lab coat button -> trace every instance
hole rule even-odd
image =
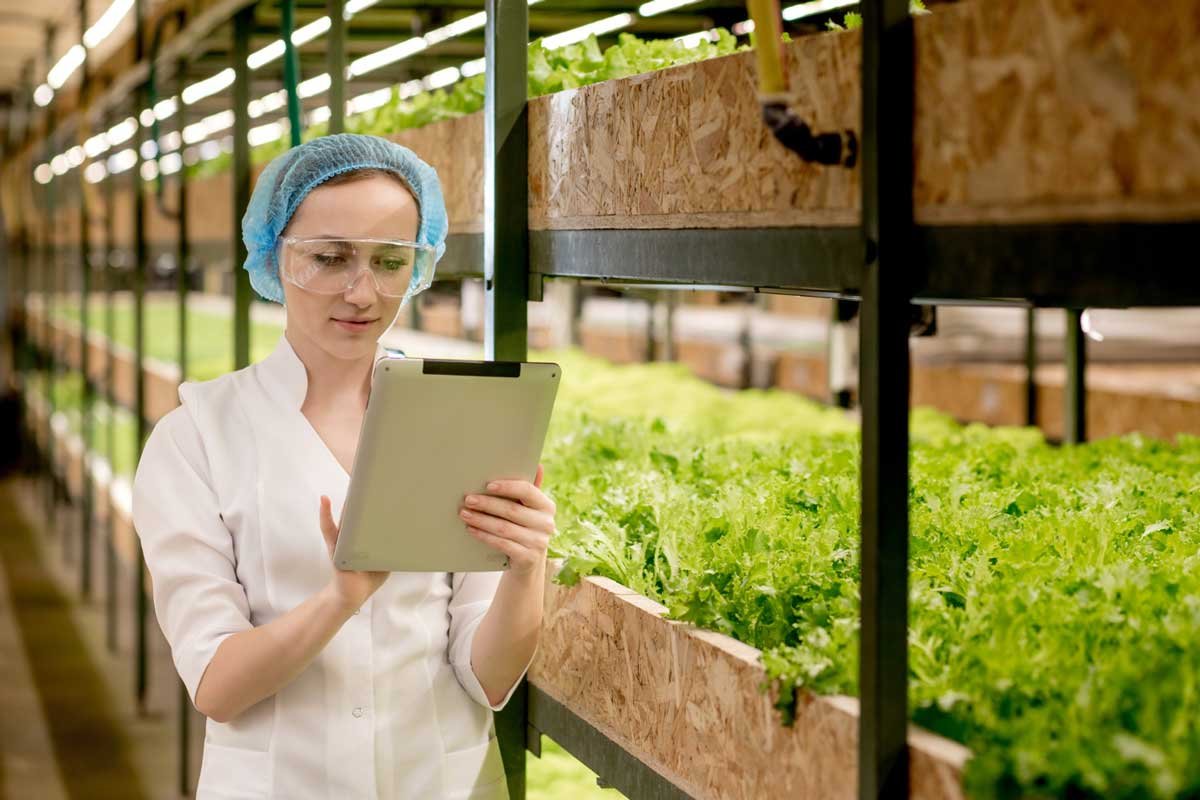
[[[357,707],[353,709],[353,716],[357,718],[362,717],[363,713],[363,707]]]

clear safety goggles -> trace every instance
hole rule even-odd
[[[429,287],[433,278],[436,254],[431,246],[411,241],[372,238],[316,237],[307,238],[279,237],[276,256],[281,277],[301,288],[319,294],[338,294],[346,292],[354,286],[364,271],[371,274],[377,293],[389,297],[413,296]]]

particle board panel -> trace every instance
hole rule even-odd
[[[438,122],[416,129],[411,129],[388,135],[388,139],[411,149],[437,171],[452,233],[477,233],[482,231],[484,167],[484,129],[482,112],[455,119]]]
[[[824,402],[829,401],[829,390],[827,358],[824,353],[809,353],[798,351],[781,351],[778,356],[775,366],[773,385],[785,390],[792,391],[816,400]]]
[[[697,798],[798,797],[831,800],[856,796],[857,700],[804,694],[799,700],[795,725],[785,728],[772,704],[772,694],[759,690],[767,678],[759,662],[760,651],[722,635],[664,619],[665,608],[612,581],[593,576],[568,589],[547,580],[544,623],[537,655],[528,674],[532,682]],[[913,727],[909,737],[912,797],[924,800],[962,799],[961,772],[969,752],[960,745]]]
[[[1087,418],[1088,438],[1095,439],[1135,432],[1168,440],[1181,433],[1200,436],[1200,366],[1185,364],[1094,364],[1088,367]],[[998,425],[1023,425],[1025,421],[1025,367],[1008,364],[916,364],[913,369],[912,404],[933,406],[961,420]],[[1060,365],[1042,365],[1036,372],[1038,387],[1037,419],[1040,427],[1049,438],[1061,439],[1063,431],[1065,369]]]
[[[914,19],[916,89],[914,206],[919,223],[946,225],[1114,220],[1192,220],[1200,218],[1200,0],[1162,0],[1151,14],[1124,0],[1022,0],[1002,4],[967,0]],[[858,225],[860,210],[859,170],[807,165],[776,142],[759,119],[752,52],[736,54],[534,98],[528,103],[530,229],[706,228]],[[803,36],[785,46],[785,62],[800,114],[818,130],[860,129],[860,33],[853,31]],[[453,232],[482,231],[483,115],[478,113],[388,135],[423,156],[439,171]],[[231,229],[229,172],[194,182],[194,237],[229,238]]]
[[[1036,222],[1088,219],[1180,219],[1200,217],[1200,4],[1192,0],[1168,0],[1150,16],[1119,0],[1083,4],[1069,0],[1007,3],[964,2],[916,19],[915,203],[917,219],[925,223]],[[752,56],[745,53],[555,94],[530,102],[531,228],[856,225],[859,212],[858,170],[806,166],[766,134],[757,114]],[[786,67],[799,99],[794,107],[818,129],[859,129],[859,32],[806,36],[785,47]]]
[[[133,351],[119,344],[112,345],[111,350],[102,334],[94,331],[89,338],[89,366],[93,379],[103,386],[107,379],[107,360],[110,354],[113,360],[113,394],[119,404],[132,409],[136,404],[135,359]],[[146,357],[143,366],[145,385],[145,416],[152,424],[178,405],[178,371],[175,366]],[[80,327],[71,321],[58,319],[52,324],[53,334],[59,342],[59,357],[74,370],[82,369]],[[40,309],[31,309],[30,318],[36,330],[41,331]]]

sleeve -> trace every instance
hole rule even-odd
[[[475,633],[492,602],[503,572],[468,572],[451,574],[452,591],[449,606],[450,621],[448,655],[459,682],[471,697],[482,705],[498,712],[506,705],[529,668],[536,653],[536,648],[521,673],[498,704],[491,704],[471,665],[471,656]]]
[[[135,473],[132,489],[132,517],[152,582],[154,608],[159,625],[171,649],[173,661],[194,706],[200,680],[222,640],[236,633],[252,628],[248,599],[236,576],[233,539],[220,514],[199,432],[185,407],[180,406],[163,416],[149,435]]]

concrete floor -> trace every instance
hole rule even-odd
[[[95,526],[91,600],[80,602],[80,508],[58,501],[51,517],[47,483],[12,471],[0,483],[0,800],[166,799],[183,797],[177,731],[180,724],[179,681],[173,670],[166,644],[152,617],[148,626],[149,662],[147,699],[140,709],[134,692],[132,576],[118,573],[114,582],[106,580],[102,523]],[[192,745],[187,780],[194,787],[204,720],[189,705],[186,716]],[[113,650],[109,648],[109,590],[114,598]]]

